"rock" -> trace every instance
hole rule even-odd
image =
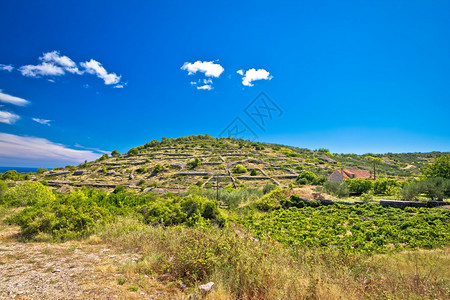
[[[202,285],[199,286],[199,289],[207,292],[211,291],[214,285],[214,282],[209,282],[209,283]]]
[[[73,175],[76,176],[85,174],[87,171],[85,170],[77,170],[73,172]]]
[[[51,272],[54,273],[61,272],[61,270],[59,269],[55,269]]]

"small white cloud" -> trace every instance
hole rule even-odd
[[[206,85],[198,86],[197,85],[197,89],[200,90],[211,90],[212,88],[212,86],[208,84],[204,84]]]
[[[218,78],[222,73],[225,69],[219,64],[215,63],[212,61],[197,61],[193,63],[187,62],[186,61],[180,69],[188,71],[188,75],[192,75],[198,72],[202,72],[205,76],[210,77],[214,77]]]
[[[15,68],[11,65],[0,64],[0,70],[2,70],[10,72]]]
[[[89,84],[84,84],[83,87],[87,89],[88,88],[90,87]]]
[[[241,69],[236,72],[236,73],[242,76],[244,76],[243,70]]]
[[[123,84],[119,84],[117,85],[116,85],[112,88],[121,88],[119,89],[124,88],[124,85]]]
[[[3,123],[11,125],[15,123],[16,121],[20,119],[20,116],[17,115],[13,113],[6,111],[0,111],[0,123]]]
[[[56,65],[60,66],[61,67],[65,70],[71,73],[75,73],[81,75],[82,73],[78,68],[75,62],[68,57],[66,56],[61,56],[59,52],[60,51],[51,51],[53,52],[48,52],[43,54],[43,56],[39,58],[42,61]]]
[[[0,91],[0,102],[7,103],[19,106],[24,106],[30,103],[29,101],[22,98],[16,97],[2,92],[1,88]]]
[[[269,72],[264,69],[259,69],[257,70],[253,68],[248,70],[245,72],[245,76],[242,79],[242,84],[245,86],[249,86],[249,87],[253,86],[253,81],[260,80],[270,80],[274,77],[272,76],[271,76]],[[243,71],[238,69],[237,73],[242,75],[243,77]]]
[[[90,73],[88,74],[93,74],[102,79],[103,79],[105,84],[107,85],[116,84],[120,82],[121,76],[119,76],[114,73],[108,73],[101,63],[93,59],[89,61],[80,63],[81,66],[85,68],[86,72]]]
[[[192,85],[196,85],[198,83],[194,81],[191,81],[190,84]]]
[[[51,120],[42,119],[38,118],[32,118],[32,120],[36,122],[41,124],[50,126],[50,124]]]
[[[210,79],[203,79],[203,83],[206,84],[211,84],[214,82]]]
[[[36,65],[26,65],[19,68],[19,70],[23,76],[29,77],[50,76],[61,76],[65,74],[64,69],[51,63],[43,62],[42,64]]]
[[[86,160],[91,161],[96,159],[102,155],[98,152],[72,149],[64,145],[52,142],[44,138],[21,136],[4,133],[0,133],[0,165],[5,165],[5,163],[9,163],[17,165],[39,166],[54,165],[64,165],[84,162]]]

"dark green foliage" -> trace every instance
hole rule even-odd
[[[350,192],[351,193],[358,195],[369,192],[372,189],[373,185],[373,180],[368,178],[355,178],[351,179],[346,179],[345,182],[347,185]]]
[[[44,202],[54,200],[55,196],[47,187],[42,184],[38,182],[26,182],[21,184],[15,188],[9,189],[2,199],[0,197],[1,203],[11,206],[27,206],[36,204],[40,202]]]
[[[270,211],[279,209],[281,206],[282,201],[287,198],[287,191],[281,188],[277,188],[266,194],[261,198],[256,201],[255,200],[255,204],[256,208],[262,211]]]
[[[35,173],[40,174],[42,174],[48,171],[48,169],[42,168],[38,168],[37,172]]]
[[[426,194],[430,199],[430,200],[439,201],[443,201],[444,198],[446,198],[450,197],[450,179],[447,179],[439,177],[432,177],[418,183],[421,187],[422,188],[422,192]]]
[[[188,161],[187,166],[188,169],[194,169],[201,164],[201,160],[197,157],[194,158]]]
[[[120,154],[116,149],[112,151],[111,154],[112,157],[116,157],[120,156]]]
[[[18,181],[22,179],[21,175],[15,170],[9,170],[7,171],[1,175],[1,179],[4,180],[9,180]]]
[[[25,238],[31,238],[41,233],[51,234],[55,240],[60,241],[82,237],[94,232],[97,227],[113,219],[113,215],[107,208],[99,206],[98,203],[81,191],[76,191],[68,195],[61,196],[45,201],[37,201],[33,206],[26,208],[19,213],[9,218],[8,221],[19,225]]]
[[[157,164],[153,167],[153,173],[156,174],[162,171],[162,167],[159,163]]]
[[[240,174],[247,173],[248,171],[242,164],[238,164],[233,167],[232,172],[236,174]]]
[[[141,174],[146,173],[149,171],[147,167],[143,166],[144,167],[141,167],[136,170],[136,172]]]
[[[447,154],[436,158],[435,162],[426,166],[422,168],[422,172],[429,178],[434,177],[439,177],[447,179],[450,179],[450,154]]]
[[[350,206],[342,205],[334,205],[302,208],[292,207],[285,209],[275,210],[267,214],[256,215],[249,215],[240,222],[249,228],[259,239],[265,239],[269,237],[289,246],[304,246],[322,248],[328,248],[333,247],[338,248],[342,251],[355,252],[387,252],[395,249],[423,247],[430,248],[444,246],[450,244],[450,222],[450,210],[422,208],[403,210],[392,208],[386,208],[376,205],[367,204]],[[297,199],[291,198],[291,203],[301,203]]]
[[[382,178],[377,178],[373,183],[373,190],[375,194],[395,195],[396,192],[400,186],[400,184],[396,179]]]
[[[6,193],[8,189],[8,187],[6,183],[2,181],[0,181],[0,203],[3,203],[3,200],[2,200]]]
[[[250,173],[250,176],[256,176],[257,174],[257,173],[256,169],[252,169]]]
[[[300,184],[304,184],[319,185],[324,184],[325,181],[326,183],[327,178],[324,176],[318,176],[314,173],[310,171],[302,171],[298,176],[296,180],[297,183]]]
[[[277,185],[276,185],[272,183],[267,183],[264,187],[263,189],[263,193],[266,194],[277,188]]]
[[[134,156],[138,154],[139,152],[140,151],[136,148],[131,148],[127,153],[127,155],[132,156]]]
[[[325,192],[340,198],[343,198],[349,196],[349,191],[348,187],[346,183],[341,183],[328,181],[324,183],[324,188]]]
[[[109,158],[107,154],[103,154],[97,161],[101,161],[105,160]]]
[[[400,191],[400,194],[402,198],[402,200],[409,201],[413,201],[418,200],[419,195],[423,192],[422,188],[417,182],[413,182],[415,183],[408,184],[404,186],[403,187]]]
[[[198,195],[189,195],[185,197],[176,197],[163,199],[159,199],[140,208],[146,222],[152,224],[162,224],[167,226],[171,225],[182,224],[193,225],[197,223],[214,224],[222,227],[226,221],[219,211],[217,202]]]

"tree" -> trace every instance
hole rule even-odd
[[[434,163],[429,164],[421,169],[424,175],[428,178],[437,177],[445,178],[446,179],[450,179],[450,154],[446,154],[441,156],[436,159]]]
[[[194,158],[188,161],[187,165],[188,169],[193,169],[200,165],[201,164],[201,160],[197,157]]]
[[[120,154],[116,149],[112,151],[111,154],[112,157],[116,157],[120,156]]]
[[[377,163],[381,163],[382,161],[382,159],[378,157],[370,156],[372,155],[368,155],[364,157],[366,158],[366,159],[373,163],[373,178],[375,181],[376,177],[376,165]]]
[[[232,172],[238,174],[246,173],[249,171],[241,164],[237,164],[232,170]]]
[[[300,173],[297,178],[296,181],[298,184],[313,184],[316,182],[317,178],[317,177],[313,172],[309,171],[304,171]]]

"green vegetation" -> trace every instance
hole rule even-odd
[[[424,167],[423,168],[423,173],[429,178],[435,177],[439,177],[447,179],[450,179],[450,154],[447,154],[436,158],[435,162]]]
[[[392,208],[385,208],[371,204],[354,206],[338,205],[327,206],[281,209],[259,216],[247,216],[240,222],[248,228],[260,239],[272,238],[288,246],[303,246],[319,248],[325,248],[334,247],[343,251],[358,252],[386,252],[398,249],[409,248],[430,248],[444,246],[450,244],[450,225],[448,221],[450,217],[450,212],[446,210],[423,208],[418,209],[410,208],[403,210]]]
[[[194,169],[200,165],[201,164],[201,160],[197,157],[194,158],[188,161],[187,166],[188,169]]]
[[[248,171],[242,164],[238,164],[233,167],[232,172],[236,174],[240,174],[247,173]]]

